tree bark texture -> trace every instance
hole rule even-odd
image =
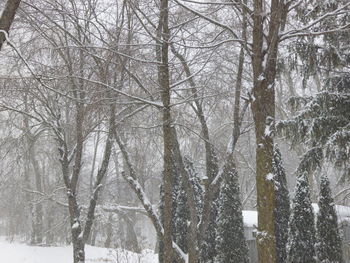
[[[9,30],[12,24],[17,10],[21,1],[22,0],[8,0],[5,5],[4,9],[0,18],[0,30],[2,30],[6,32],[8,35],[9,31]],[[4,42],[6,41],[6,35],[2,32],[0,32],[0,51],[2,47]]]
[[[67,147],[67,143],[62,137],[58,136],[60,158],[64,182],[67,189],[68,207],[69,209],[73,250],[74,263],[85,263],[85,245],[90,235],[94,219],[95,211],[101,188],[101,183],[107,171],[111,153],[113,143],[112,139],[115,129],[115,106],[114,104],[110,106],[110,113],[108,137],[107,136],[102,163],[96,177],[93,190],[87,210],[87,215],[84,227],[80,215],[80,208],[77,197],[77,188],[80,172],[83,152],[84,136],[83,128],[85,111],[84,106],[78,101],[76,105],[75,134],[75,141],[76,143],[74,164],[71,177],[69,168],[70,162],[68,158],[69,153]]]
[[[164,233],[163,237],[164,251],[164,261],[171,263],[175,261],[175,255],[173,255],[172,226],[172,205],[173,171],[174,156],[173,152],[174,146],[173,142],[171,112],[170,104],[171,94],[170,89],[169,61],[168,57],[169,47],[169,33],[170,35],[168,24],[168,0],[160,0],[160,13],[158,29],[157,28],[158,41],[161,47],[157,49],[157,56],[160,63],[158,67],[158,79],[161,92],[161,97],[163,104],[162,112],[163,130],[163,140],[164,154],[163,158],[164,164],[163,178],[164,190]]]
[[[31,131],[28,117],[24,117],[24,123],[26,143],[27,158],[33,169],[34,177],[35,190],[39,192],[43,192],[42,181],[42,175],[39,164],[36,158],[35,146],[38,134],[34,135]],[[33,203],[30,206],[32,210],[32,231],[31,244],[38,244],[42,243],[43,239],[43,206],[41,202],[34,202],[34,199],[30,201]],[[27,94],[25,94],[24,99],[25,109],[28,110]],[[30,181],[28,178],[28,189],[33,188],[30,185]],[[30,173],[29,167],[27,167],[26,172]]]
[[[256,174],[257,198],[258,220],[258,232],[257,239],[258,257],[260,263],[269,263],[276,262],[276,246],[274,218],[275,200],[275,192],[273,178],[273,169],[272,165],[273,157],[273,135],[275,115],[275,85],[277,53],[279,41],[279,32],[281,24],[285,19],[286,14],[284,1],[276,0],[271,0],[271,7],[268,25],[265,21],[265,16],[267,3],[263,0],[254,0],[253,29],[253,49],[252,58],[254,82],[251,107],[255,124],[256,144]]]

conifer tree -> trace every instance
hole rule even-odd
[[[175,207],[174,212],[173,218],[174,222],[173,233],[173,238],[177,245],[186,253],[188,252],[187,245],[187,239],[188,227],[187,222],[189,219],[189,209],[187,203],[187,199],[186,192],[184,184],[184,180],[182,180],[182,177],[174,178],[174,184],[173,203],[173,207]]]
[[[289,233],[287,251],[287,263],[316,263],[315,244],[315,226],[313,209],[311,203],[310,195],[310,191],[307,179],[307,173],[302,173],[304,174],[300,175],[297,181],[294,199],[293,198],[291,216],[289,224]]]
[[[298,71],[303,74],[305,87],[308,78],[315,77],[320,80],[317,89],[317,93],[309,97],[303,96],[297,96],[290,98],[289,103],[297,114],[288,120],[280,122],[277,126],[277,130],[283,131],[283,135],[291,141],[292,146],[300,144],[307,146],[308,150],[303,157],[298,169],[300,173],[306,171],[310,174],[320,167],[325,161],[329,161],[341,171],[343,179],[350,177],[350,155],[348,149],[350,145],[350,75],[348,70],[350,63],[349,48],[350,30],[336,30],[335,31],[313,38],[302,36],[296,40],[294,47],[290,53],[296,65],[301,57],[302,64]],[[296,18],[305,25],[320,16],[334,11],[348,3],[348,0],[329,1],[325,0],[301,1],[296,10]],[[332,28],[342,28],[350,23],[349,6],[335,18],[328,17],[315,27],[315,31],[326,31]]]
[[[213,200],[210,214],[210,221],[206,234],[205,233],[204,241],[201,248],[201,262],[206,263],[213,263],[215,262],[215,258],[217,254],[216,247],[216,223],[218,215],[218,202],[219,190],[215,199]]]
[[[188,174],[189,178],[194,190],[196,206],[197,206],[197,211],[199,218],[202,212],[203,200],[202,201],[203,195],[203,189],[201,183],[200,176],[196,170],[193,162],[190,158],[189,156],[185,156],[184,159],[184,163],[185,169]]]
[[[343,179],[350,175],[350,154],[347,150],[350,145],[350,73],[340,76],[329,79],[328,84],[323,91],[312,97],[295,97],[290,99],[291,104],[295,110],[298,110],[298,114],[294,117],[288,120],[279,122],[277,129],[287,138],[291,141],[292,145],[302,144],[308,146],[308,150],[302,158],[298,168],[298,174],[305,172],[312,173],[326,161],[329,161],[343,172]]]
[[[177,244],[185,253],[188,252],[187,242],[188,238],[188,222],[190,219],[190,213],[187,195],[185,181],[182,174],[174,178],[174,187],[173,206],[176,207],[174,211],[174,240]],[[198,217],[200,216],[202,204],[202,197],[203,191],[201,187],[200,182],[199,175],[195,169],[192,161],[189,156],[184,156],[184,162],[185,170],[194,190],[196,204]]]
[[[216,253],[217,253],[215,262],[220,263],[245,263],[249,262],[248,253],[248,248],[245,239],[242,212],[242,206],[240,198],[240,193],[237,172],[232,161],[225,170],[224,179],[222,183],[219,199],[217,226],[217,236],[216,240],[217,242]]]
[[[212,200],[210,214],[210,220],[206,233],[202,233],[203,235],[203,240],[201,248],[200,247],[201,253],[201,263],[214,263],[216,254],[216,225],[218,213],[218,202],[219,192],[218,190]],[[208,159],[207,162],[207,174],[208,184],[212,181],[217,174],[219,170],[218,163],[218,159],[213,147],[209,147],[211,148],[211,155],[212,159],[210,161],[210,165],[208,165]]]
[[[162,184],[160,186],[160,199],[159,212],[160,220],[163,224],[164,220],[164,188]],[[158,238],[158,259],[159,263],[164,263],[164,246],[162,238],[159,235]]]
[[[182,242],[184,240],[179,237],[181,237],[181,233],[177,235],[177,232],[176,225],[180,226],[182,219],[180,218],[176,218],[176,214],[182,215],[185,214],[181,210],[182,206],[184,205],[180,205],[181,208],[178,207],[177,203],[179,187],[178,184],[179,180],[177,180],[177,176],[175,176],[173,184],[172,201],[173,201],[172,220],[173,218],[172,224],[173,222],[172,230],[173,228],[172,237],[173,239],[176,243],[176,237],[180,242],[180,238]],[[160,186],[160,202],[159,209],[160,219],[163,225],[164,223],[164,188],[163,184],[161,185]],[[158,239],[159,245],[159,250],[158,257],[159,263],[165,263],[164,258],[164,244],[162,239]],[[181,249],[185,249],[182,246]]]
[[[288,239],[288,223],[290,215],[290,204],[289,195],[286,176],[285,170],[283,166],[281,154],[276,144],[274,150],[273,169],[274,167],[274,179],[276,191],[275,194],[275,203],[276,201],[275,210],[275,226],[277,254],[277,262],[282,263],[286,262],[287,256],[286,246]]]
[[[331,194],[330,184],[328,178],[322,175],[321,179],[319,200],[318,204],[319,208],[319,211],[317,215],[317,222],[316,226],[317,234],[317,244],[316,248],[317,252],[317,256],[320,263],[343,263],[342,252],[341,239],[339,234],[337,220],[337,216]]]
[[[178,171],[177,167],[174,165],[173,191],[172,195],[173,199],[173,239],[176,244],[186,253],[188,252],[187,242],[188,238],[188,221],[190,220],[189,213],[189,209],[187,201],[187,195],[185,185],[185,181],[181,174]],[[197,172],[194,167],[194,165],[190,158],[187,155],[184,159],[184,163],[186,171],[192,184],[195,191],[195,199],[197,204],[198,212],[198,216],[200,216],[202,204],[202,197],[203,191],[200,184],[199,174]],[[164,194],[163,188],[161,185],[160,190],[160,197],[161,201],[159,207],[161,220],[163,220]],[[164,248],[162,240],[159,240],[159,253],[158,257],[160,263],[164,263],[163,255],[164,253]]]
[[[293,61],[298,56],[303,59],[300,72],[303,76],[305,85],[307,79],[317,74],[322,78],[324,73],[326,78],[330,75],[335,73],[334,68],[336,66],[338,70],[345,66],[349,65],[349,58],[348,47],[350,34],[349,30],[332,30],[334,31],[327,34],[323,34],[312,38],[304,36],[297,38],[294,45],[292,45]],[[347,4],[349,0],[339,0],[335,1],[323,0],[319,0],[315,1],[301,1],[300,5],[296,8],[296,17],[297,21],[301,22],[300,26],[304,26],[321,16],[330,13]],[[337,19],[330,17],[328,17],[315,26],[314,30],[325,31],[346,26],[350,22],[349,7],[347,7],[344,12],[338,14]]]

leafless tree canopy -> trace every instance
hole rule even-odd
[[[13,239],[21,238],[32,244],[73,244],[74,263],[85,262],[85,244],[109,247],[121,247],[140,253],[145,247],[159,251],[163,262],[212,262],[211,250],[215,248],[215,208],[225,173],[234,174],[239,184],[239,194],[243,209],[257,211],[257,255],[261,263],[278,262],[275,222],[276,186],[270,175],[274,174],[274,152],[277,142],[282,153],[289,189],[293,188],[300,157],[316,145],[308,145],[306,137],[292,137],[287,124],[298,118],[311,119],[313,115],[302,115],[300,110],[286,102],[297,97],[306,103],[325,89],[330,80],[349,73],[349,1],[329,1],[263,0],[211,1],[183,0],[79,0],[25,1],[9,0],[1,5],[0,30],[0,135],[0,211],[0,234]],[[346,205],[349,201],[349,186],[341,184],[349,171],[349,163],[334,166],[331,158],[325,157],[313,171],[308,173],[312,199],[317,202],[320,175],[329,174],[336,202]],[[186,212],[186,248],[178,244],[176,218],[180,201],[173,198],[179,179],[183,184]],[[348,120],[342,120],[341,129],[349,134]],[[282,130],[278,135],[274,126],[283,121]],[[331,149],[321,148],[325,155],[331,156]]]

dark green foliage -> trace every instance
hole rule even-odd
[[[159,212],[160,220],[162,223],[163,225],[164,221],[164,189],[163,185],[160,185],[160,199]],[[164,263],[164,244],[162,239],[159,235],[158,238],[158,259],[159,263]]]
[[[348,150],[350,146],[350,75],[343,75],[329,79],[328,87],[323,92],[317,93],[314,97],[299,99],[301,98],[291,98],[292,104],[298,112],[296,116],[288,120],[278,123],[277,128],[282,134],[292,142],[292,145],[301,144],[308,146],[309,148],[308,152],[304,155],[298,168],[298,174],[305,172],[311,173],[317,168],[321,166],[324,161],[330,161],[336,167],[343,171],[343,176],[350,175],[350,153]]]
[[[277,262],[282,263],[286,262],[287,256],[287,251],[286,249],[288,237],[288,225],[290,214],[290,205],[288,188],[287,183],[286,174],[282,162],[281,154],[277,146],[275,144],[274,151],[273,167],[274,169],[274,179],[276,191],[275,194],[276,203],[275,204],[275,231],[277,250]]]
[[[350,7],[348,6],[343,12],[339,13],[336,19],[331,16],[326,17],[319,23],[315,23],[310,29],[311,31],[318,32],[330,30],[334,32],[317,36],[312,38],[308,37],[303,37],[297,38],[294,45],[291,45],[291,55],[294,59],[294,63],[296,64],[299,56],[302,63],[300,72],[306,79],[310,76],[321,73],[320,68],[322,66],[322,70],[333,71],[335,67],[340,68],[349,65],[350,61],[350,53],[347,51],[350,43],[350,30],[333,30],[336,28],[341,28],[350,23]],[[303,0],[296,8],[296,23],[298,22],[301,27],[311,23],[313,21],[326,14],[334,11],[348,3],[348,0],[339,0],[335,1],[323,0]]]
[[[343,263],[342,252],[341,239],[339,234],[337,221],[337,217],[331,193],[330,185],[329,181],[327,177],[322,177],[320,187],[320,193],[318,205],[319,207],[319,211],[317,215],[317,244],[316,248],[317,252],[317,256],[320,263]]]
[[[188,156],[184,156],[184,163],[185,169],[188,175],[195,194],[195,200],[198,215],[199,219],[202,212],[203,204],[202,196],[203,198],[203,189],[202,189],[200,177],[194,166],[193,162],[191,160]]]
[[[201,263],[211,263],[215,262],[216,250],[216,225],[218,213],[218,204],[219,190],[214,197],[212,202],[210,216],[210,222],[207,230],[204,234],[204,240],[200,249],[201,251]],[[219,169],[218,166],[218,160],[215,152],[213,148],[211,150],[212,160],[210,160],[210,163],[207,163],[207,173],[208,181],[210,182],[214,179],[217,174]]]
[[[172,222],[173,240],[177,243],[179,247],[185,251],[187,251],[187,240],[186,242],[187,228],[186,221],[188,216],[186,212],[186,200],[184,200],[185,196],[183,193],[182,188],[179,184],[182,181],[176,175],[173,182],[173,193],[172,197],[173,201],[172,214]],[[164,223],[164,193],[163,184],[160,187],[160,202],[159,209],[160,219],[163,225]],[[158,241],[159,251],[158,255],[159,263],[164,263],[164,246],[163,242],[160,238]],[[180,229],[184,224],[185,229]]]
[[[308,174],[304,173],[298,177],[295,193],[293,201],[292,206],[291,216],[289,224],[289,233],[287,251],[288,249],[288,258],[287,262],[292,263],[316,263],[315,244],[315,229],[314,214],[310,198],[310,191],[307,179],[307,175]]]
[[[220,263],[245,263],[249,262],[248,255],[248,248],[245,239],[242,212],[242,206],[240,198],[240,193],[237,173],[233,163],[226,169],[220,192],[217,222],[217,235],[216,239],[217,243],[217,253],[215,262]]]
[[[217,197],[214,200],[212,204],[210,216],[210,222],[206,234],[205,232],[204,242],[202,243],[201,252],[201,262],[206,263],[213,263],[215,262],[216,250],[216,224],[218,213],[218,197],[219,193],[217,193]]]
[[[186,253],[188,252],[188,222],[190,219],[190,213],[188,205],[187,195],[185,181],[178,171],[178,169],[174,166],[173,191],[173,209],[172,213],[173,223],[173,239],[176,244]],[[193,163],[189,157],[185,157],[184,162],[185,168],[195,193],[196,206],[198,209],[198,216],[200,216],[202,204],[202,193],[203,191],[201,187],[200,182],[199,176],[194,167]],[[163,192],[163,188],[161,185],[160,192],[161,201],[159,206],[161,220],[163,221],[163,211],[164,201]],[[163,244],[161,240],[159,240],[159,262],[163,263]]]
[[[313,77],[320,80],[319,84],[323,84],[321,88],[318,84],[318,93],[310,97],[296,97],[289,99],[293,110],[297,111],[297,115],[290,119],[279,123],[277,128],[285,137],[291,141],[293,146],[299,144],[308,146],[308,152],[303,156],[301,164],[298,169],[299,175],[305,171],[311,173],[325,162],[329,161],[342,171],[343,178],[350,176],[350,154],[348,150],[350,145],[350,74],[346,73],[350,64],[350,30],[333,30],[348,25],[350,21],[350,6],[348,6],[338,14],[336,19],[331,16],[327,16],[322,21],[311,26],[310,30],[315,32],[332,31],[330,33],[313,37],[299,37],[291,47],[290,57],[297,69],[304,78],[303,84],[306,84],[308,78]],[[302,0],[295,10],[295,23],[304,26],[324,15],[334,11],[347,4],[348,0],[331,1],[327,0]]]
[[[174,222],[174,227],[173,231],[174,235],[174,240],[179,247],[186,253],[188,252],[187,245],[187,237],[188,227],[187,222],[189,219],[189,210],[187,204],[187,199],[186,192],[184,188],[184,184],[182,180],[179,180],[175,186],[174,193],[174,214],[173,218]]]
[[[186,187],[184,177],[183,179],[182,175],[174,179],[174,202],[173,204],[175,208],[174,219],[174,240],[181,249],[186,253],[188,252],[187,243],[188,235],[188,223],[190,220],[190,212],[188,203]],[[199,218],[202,208],[202,197],[203,191],[201,187],[200,182],[199,176],[194,167],[194,164],[188,156],[184,156],[184,164],[191,186],[194,190],[197,212]]]

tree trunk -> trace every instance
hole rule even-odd
[[[255,124],[256,140],[256,169],[258,216],[258,234],[257,238],[259,261],[262,263],[275,262],[276,254],[276,243],[274,235],[275,231],[274,226],[274,216],[273,212],[275,207],[275,192],[273,180],[268,180],[273,173],[272,165],[273,151],[273,140],[271,136],[265,136],[265,130],[268,125],[273,125],[266,123],[270,118],[274,118],[274,98],[273,94],[267,94],[263,91],[267,89],[267,87],[260,87],[257,92],[253,93],[256,99],[252,106],[252,110]],[[265,98],[263,99],[257,99],[258,98]]]
[[[82,232],[82,228],[80,220],[80,210],[78,205],[76,196],[75,192],[72,192],[68,190],[67,193],[68,197],[69,211],[70,217],[71,231],[71,235],[73,247],[73,255],[74,263],[84,263],[85,261],[85,245],[83,239]]]
[[[96,221],[93,226],[91,235],[90,236],[90,244],[91,246],[95,246],[96,242],[97,235],[98,231],[98,226]]]
[[[77,202],[77,186],[81,168],[82,163],[83,147],[84,139],[83,134],[84,112],[84,107],[81,103],[77,102],[76,122],[75,125],[76,130],[75,139],[77,144],[75,157],[72,175],[70,180],[68,173],[63,177],[67,178],[68,184],[66,184],[67,188],[67,192],[70,218],[72,239],[73,247],[73,251],[74,263],[85,263],[85,245],[83,237],[83,232],[81,223],[80,218],[80,208]],[[68,164],[67,166],[67,173],[68,171]]]
[[[157,58],[161,64],[158,67],[158,78],[161,89],[161,96],[163,104],[162,112],[163,110],[163,132],[164,154],[163,158],[164,164],[163,178],[164,190],[164,234],[163,238],[164,250],[164,261],[170,263],[174,262],[172,238],[172,202],[173,168],[174,159],[173,150],[173,145],[172,126],[170,102],[171,95],[170,91],[169,68],[168,63],[169,39],[168,16],[168,0],[160,0],[160,13],[158,29],[158,33],[159,41],[161,46],[157,49]]]
[[[35,215],[34,211],[33,202],[32,198],[29,192],[26,191],[25,194],[25,199],[28,205],[28,209],[30,216],[31,223],[30,240],[30,244],[35,244]],[[30,164],[29,163],[28,156],[26,156],[26,160],[24,166],[24,184],[27,189],[31,189],[31,184],[29,174],[30,169],[29,168]],[[13,229],[14,223],[12,219],[10,221],[10,225],[9,229]],[[12,232],[10,233],[15,233],[13,232]]]
[[[8,34],[12,23],[13,23],[14,18],[17,10],[21,1],[22,0],[8,0],[6,4],[2,14],[0,18],[0,30],[2,30],[6,32]],[[0,51],[2,47],[2,46],[6,39],[6,34],[5,36],[4,32],[0,32]]]
[[[76,263],[85,263],[85,244],[81,241],[83,240],[78,238],[80,237],[72,237],[73,249],[73,262]]]
[[[36,140],[36,135],[32,134],[29,124],[29,120],[27,116],[24,117],[24,123],[27,152],[27,158],[28,166],[26,166],[26,172],[28,177],[29,175],[30,171],[29,166],[29,162],[33,168],[34,176],[35,190],[41,193],[43,192],[42,181],[42,176],[40,170],[39,164],[36,158],[35,146]],[[43,237],[43,207],[41,202],[36,202],[31,204],[32,220],[32,231],[31,244],[38,244],[42,243]],[[27,95],[25,92],[24,99],[25,108],[28,112]],[[31,189],[30,184],[30,179],[28,178],[28,190]]]
[[[135,224],[133,220],[126,215],[122,217],[124,218],[123,219],[126,224],[126,247],[130,250],[136,253],[141,253],[141,249],[137,238],[137,233],[136,233],[134,228]]]
[[[275,217],[274,219],[275,199],[275,192],[273,178],[273,138],[275,115],[275,87],[277,52],[279,41],[279,30],[282,22],[285,21],[286,11],[286,6],[283,1],[275,0],[271,0],[271,7],[268,24],[264,24],[264,19],[265,9],[267,5],[264,0],[254,0],[253,27],[253,48],[252,59],[254,83],[253,90],[253,97],[251,105],[255,125],[256,143],[256,175],[257,197],[258,223],[258,229],[257,242],[259,263],[272,263],[276,261]],[[263,26],[266,25],[265,32]]]
[[[35,228],[35,243],[38,244],[42,243],[43,239],[43,206],[41,202],[38,202],[40,203],[35,204],[34,208],[35,210],[35,222],[34,220]],[[35,142],[33,140],[29,146],[30,148],[30,154],[31,162],[33,167],[35,178],[35,186],[37,191],[39,192],[43,192],[42,183],[42,177],[39,166],[38,162],[35,157],[35,151],[34,146]]]
[[[113,236],[113,231],[112,218],[112,214],[109,214],[106,230],[106,235],[107,235],[106,239],[104,243],[104,247],[109,248],[111,247],[111,244]]]
[[[54,217],[55,207],[51,203],[49,210],[49,212],[47,216],[47,223],[46,240],[46,244],[53,244],[54,240],[53,229],[52,229],[54,221]]]

